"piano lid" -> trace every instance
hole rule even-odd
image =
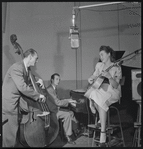
[[[123,65],[130,67],[134,67],[141,68],[141,54],[139,55],[137,55],[132,59],[128,61],[123,63]]]
[[[114,51],[115,60],[117,60],[121,58],[122,58],[122,57],[125,52],[126,51]]]

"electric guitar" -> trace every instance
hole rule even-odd
[[[100,87],[102,84],[105,78],[105,77],[102,76],[102,72],[101,74],[97,76],[94,80],[94,82],[90,85],[89,86],[85,94],[83,95],[88,98],[89,98],[91,92],[96,89],[100,88]],[[108,72],[112,67],[119,66],[124,62],[122,61],[118,61],[120,62],[117,62],[112,65],[105,70],[106,71]]]

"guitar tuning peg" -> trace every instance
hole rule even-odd
[[[119,65],[122,65],[123,64],[123,60],[119,62]]]

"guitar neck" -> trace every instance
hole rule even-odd
[[[105,70],[105,71],[109,71],[114,65],[115,64],[112,65]]]
[[[112,65],[105,70],[106,71],[108,72],[114,65],[115,64]],[[101,75],[98,75],[96,79],[102,76],[102,73],[99,74]]]

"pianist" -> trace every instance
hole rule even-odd
[[[48,100],[52,100],[51,101],[53,104],[53,108],[52,106],[53,111],[57,114],[57,118],[59,119],[63,119],[63,126],[66,138],[67,138],[68,143],[72,144],[76,144],[75,143],[72,139],[71,137],[72,133],[72,122],[78,123],[77,122],[77,121],[75,117],[73,112],[68,110],[69,111],[60,109],[60,107],[67,107],[69,103],[74,105],[76,104],[76,100],[68,99],[62,99],[61,101],[57,95],[57,87],[60,81],[60,75],[58,73],[54,73],[51,77],[51,83],[47,88],[48,94],[49,92],[49,96]]]

